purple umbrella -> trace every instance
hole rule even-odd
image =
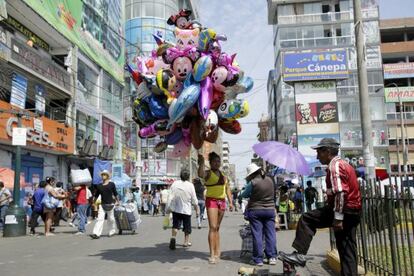
[[[274,141],[267,141],[254,145],[253,148],[254,152],[260,156],[264,160],[274,165],[284,169],[290,172],[299,174],[300,175],[309,175],[311,172],[309,166],[306,161],[303,155],[289,145]]]

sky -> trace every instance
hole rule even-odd
[[[247,117],[240,120],[242,127],[242,132],[237,135],[224,135],[223,140],[230,142],[230,162],[236,164],[236,173],[242,185],[246,169],[253,155],[252,146],[257,143],[258,128],[257,123],[263,113],[267,114],[267,79],[269,70],[273,69],[274,55],[274,50],[272,42],[273,35],[272,26],[267,24],[267,0],[199,0],[199,8],[200,20],[203,25],[215,29],[218,33],[227,35],[228,41],[222,43],[222,50],[229,54],[237,53],[237,61],[244,72],[256,81],[253,90],[239,97],[248,99],[250,106],[250,113]],[[380,0],[380,18],[414,17],[414,0]]]

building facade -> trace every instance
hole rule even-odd
[[[125,23],[126,43],[126,54],[128,63],[134,67],[138,56],[151,56],[152,50],[158,48],[153,36],[154,34],[168,41],[175,42],[175,37],[173,32],[175,27],[167,24],[167,21],[170,16],[177,13],[181,9],[189,9],[193,11],[192,14],[193,19],[198,18],[198,10],[195,1],[185,0],[126,0],[125,5],[125,9],[126,19]],[[157,138],[147,139],[140,139],[137,135],[137,128],[136,124],[132,119],[132,112],[131,105],[135,97],[135,88],[131,79],[127,77],[126,82],[129,88],[129,101],[125,103],[125,121],[126,127],[138,142],[137,145],[137,162],[138,166],[137,177],[137,185],[150,183],[162,185],[169,184],[179,177],[179,173],[181,168],[185,162],[179,158],[172,157],[172,147],[161,153],[155,153],[153,148],[161,140]],[[196,158],[197,154],[192,152],[192,161],[191,171],[194,171],[196,167]]]
[[[26,114],[22,121],[23,126],[27,128],[27,145],[23,147],[22,160],[22,173],[25,179],[25,188],[28,192],[46,176],[52,176],[65,184],[70,183],[70,168],[88,168],[93,172],[94,159],[103,159],[115,163],[122,163],[123,140],[122,135],[124,125],[123,120],[122,92],[124,88],[124,37],[122,28],[124,11],[122,1],[109,1],[79,0],[62,3],[50,0],[42,1],[25,0],[13,1],[6,0],[6,15],[0,18],[0,107],[2,114],[0,121],[0,167],[14,168],[14,150],[11,146],[12,128],[17,126],[17,118],[9,112],[12,109]]]
[[[414,148],[414,97],[414,57],[414,18],[397,18],[399,19],[380,20],[381,44],[381,49],[384,73],[385,100],[387,104],[387,116],[389,132],[389,141],[390,163],[391,172],[395,173],[403,171],[405,161],[409,172],[413,171],[414,160],[413,156]],[[403,142],[401,132],[402,130],[405,140],[406,150],[403,154]],[[403,126],[401,130],[401,114]]]
[[[291,1],[268,0],[268,21],[274,28],[275,68],[269,73],[268,88],[269,116],[271,121],[270,134],[272,140],[278,140],[291,144],[304,154],[309,162],[315,162],[315,154],[310,147],[324,137],[331,137],[340,140],[342,156],[357,162],[362,156],[362,135],[361,128],[354,28],[353,27],[353,0],[317,1]],[[372,136],[377,166],[388,167],[388,143],[386,117],[386,107],[384,103],[382,68],[380,49],[379,20],[378,3],[374,0],[362,0],[363,23],[366,39],[368,78],[368,85],[370,97],[371,116],[373,127]]]

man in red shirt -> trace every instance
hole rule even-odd
[[[316,230],[320,228],[333,227],[335,234],[337,248],[341,263],[341,275],[357,275],[357,252],[356,233],[357,227],[360,221],[361,203],[361,196],[356,174],[354,169],[350,164],[343,160],[338,155],[340,145],[335,139],[329,138],[323,138],[317,146],[311,147],[317,151],[317,159],[324,165],[328,165],[326,178],[326,182],[328,201],[326,206],[306,213],[301,216],[296,231],[296,236],[292,246],[298,251],[291,254],[287,254],[280,252],[279,258],[301,266],[305,266],[306,262],[305,256],[307,253]]]
[[[84,235],[86,230],[85,227],[87,223],[87,211],[89,202],[87,196],[87,189],[86,185],[81,185],[73,188],[76,192],[77,194],[76,198],[77,208],[78,219],[79,217],[78,232],[74,235]]]

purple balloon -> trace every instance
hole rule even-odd
[[[198,108],[200,113],[204,120],[207,120],[210,108],[212,103],[213,97],[213,87],[212,82],[210,77],[208,77],[202,81],[201,82],[201,94],[198,101]]]
[[[174,132],[170,134],[165,137],[166,140],[164,141],[169,145],[174,145],[178,144],[183,137],[183,134],[181,128],[177,128]]]

